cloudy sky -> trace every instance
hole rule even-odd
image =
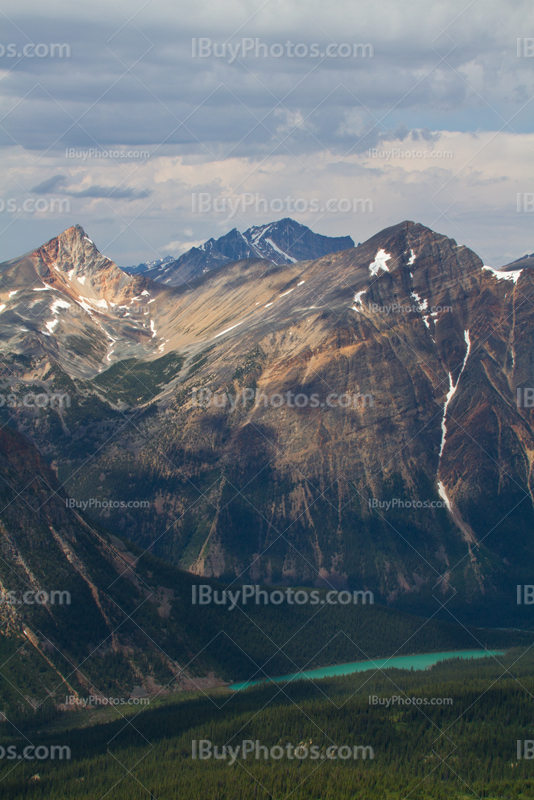
[[[489,264],[499,266],[534,249],[534,7],[531,0],[359,0],[213,0],[198,4],[163,0],[94,0],[90,4],[53,0],[3,0],[0,38],[2,185],[0,196],[0,261],[34,248],[73,224],[80,223],[102,251],[122,266],[182,252],[212,236],[289,216],[325,235],[350,235],[358,242],[403,219],[416,220],[473,248]]]

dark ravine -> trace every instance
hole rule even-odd
[[[532,270],[498,273],[485,267],[473,251],[421,225],[405,222],[383,231],[360,246],[311,261],[275,265],[251,258],[224,265],[187,286],[171,289],[134,276],[115,280],[115,264],[102,267],[80,228],[70,229],[44,250],[61,253],[60,276],[73,270],[88,279],[81,288],[93,301],[80,335],[95,343],[87,355],[68,351],[64,316],[48,335],[3,333],[4,379],[24,388],[31,381],[68,386],[73,398],[70,409],[18,414],[16,424],[38,445],[71,495],[81,501],[91,497],[147,500],[147,509],[92,514],[100,523],[196,574],[233,580],[238,574],[253,582],[346,586],[373,591],[379,600],[425,614],[444,604],[492,624],[505,624],[515,614],[515,584],[531,582],[533,506],[530,487],[534,438],[532,410],[516,405],[516,389],[534,386]],[[240,397],[246,388],[270,395],[351,393],[374,399],[350,409],[238,404],[237,409],[191,407],[195,387]],[[49,284],[57,270],[51,257],[44,270],[38,253],[0,267],[10,291],[20,285],[20,270],[32,268]],[[372,503],[393,501],[447,504],[441,508],[373,508]],[[77,302],[69,286],[54,284],[54,298]],[[134,328],[128,308],[146,301],[148,308]],[[6,294],[2,323],[13,313]],[[42,325],[52,315],[47,304]]]

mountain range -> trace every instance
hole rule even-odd
[[[314,233],[307,227],[289,218],[285,218],[279,221],[260,226],[253,226],[241,234],[236,228],[216,240],[212,238],[198,247],[194,247],[176,259],[169,256],[157,261],[124,269],[131,274],[144,274],[145,276],[169,286],[177,286],[188,283],[212,270],[232,261],[250,258],[266,259],[276,264],[290,264],[300,261],[312,260],[336,251],[348,249],[354,247],[354,242],[350,236],[340,237],[329,237]]]
[[[532,272],[526,268],[503,272],[485,266],[473,251],[415,222],[404,222],[380,232],[361,245],[312,260],[278,264],[254,257],[227,263],[175,288],[141,275],[130,276],[101,254],[79,226],[72,227],[35,251],[0,265],[0,342],[3,388],[2,424],[18,429],[40,452],[66,493],[79,503],[93,523],[202,578],[371,590],[377,601],[417,613],[433,613],[444,605],[473,620],[510,621],[516,613],[515,584],[530,582],[533,512],[531,489],[534,431],[528,389],[534,386],[532,347]],[[28,407],[26,396],[43,396],[40,407]]]

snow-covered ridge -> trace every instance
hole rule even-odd
[[[482,270],[488,270],[499,280],[505,279],[503,280],[513,281],[515,285],[523,270],[521,269],[504,272],[495,268],[490,266],[484,265]]]

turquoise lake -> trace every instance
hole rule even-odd
[[[299,672],[271,678],[267,678],[232,684],[229,688],[235,690],[239,690],[270,681],[275,682],[281,682],[302,679],[310,680],[336,676],[343,676],[358,672],[380,668],[414,669],[419,670],[426,669],[443,660],[456,658],[471,659],[486,657],[494,655],[503,655],[505,651],[499,650],[464,650],[464,651],[432,653],[402,656],[342,664]]]

